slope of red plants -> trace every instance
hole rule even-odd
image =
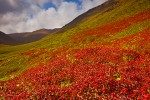
[[[110,35],[113,35],[133,25],[144,21],[150,20],[150,9],[146,10],[145,10],[137,14],[132,16],[116,22],[111,23],[98,26],[91,29],[88,29],[80,33],[77,33],[79,34],[75,36],[77,37],[73,37],[72,40],[73,41],[75,42],[78,41],[82,39],[84,44],[86,40],[87,35],[88,36],[96,36],[96,38],[107,37]]]
[[[71,50],[64,52],[64,54],[57,57],[53,57],[45,66],[41,65],[35,68],[29,70],[20,76],[6,82],[0,84],[0,90],[1,88],[0,94],[7,99],[19,100],[22,99],[54,99],[52,100],[61,99],[74,99],[72,100],[81,99],[111,99],[115,100],[120,99],[131,99],[146,100],[150,99],[150,59],[150,53],[145,54],[130,50],[121,50],[114,48],[108,48],[96,47],[94,48],[90,48]]]
[[[133,24],[136,24],[150,19],[150,10],[146,10],[133,16],[120,21],[115,22],[107,25],[98,27],[84,31],[71,40],[80,47],[77,49],[70,47],[69,49],[63,48],[50,51],[46,49],[32,50],[20,54],[23,56],[30,56],[39,57],[39,55],[47,54],[48,60],[45,65],[41,64],[34,68],[28,70],[19,76],[18,76],[13,79],[4,82],[0,82],[0,99],[4,98],[7,100],[24,100],[28,99],[35,100],[88,100],[150,100],[150,45],[150,28],[145,29],[140,32],[126,36],[111,42],[106,42],[102,43],[94,42],[94,40],[83,48],[80,48],[85,42],[85,37],[95,35],[99,40],[103,36],[113,35],[127,28]],[[80,40],[84,40],[81,44],[77,44]]]
[[[150,48],[150,37],[149,39],[150,35],[150,28],[148,28],[140,32],[130,35],[120,39],[118,39],[114,41],[110,42],[105,42],[101,44],[105,47],[111,47],[122,48],[130,50],[142,51],[149,52]],[[94,43],[91,45],[95,45]]]

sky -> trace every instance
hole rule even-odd
[[[31,32],[40,29],[44,28],[49,29],[60,28],[62,27],[73,20],[73,19],[92,8],[97,6],[107,1],[108,0],[0,0],[0,31],[1,31],[7,34],[14,33],[27,32]]]

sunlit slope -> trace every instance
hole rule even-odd
[[[133,0],[131,1],[120,0],[116,1],[110,6],[106,8],[99,12],[98,11],[92,15],[85,17],[81,22],[77,24],[77,26],[72,27],[61,34],[55,34],[45,38],[40,42],[43,42],[42,47],[58,47],[66,45],[75,45],[80,43],[84,45],[85,43],[86,45],[89,40],[89,38],[92,38],[92,41],[95,37],[95,42],[99,42],[109,40],[110,38],[110,42],[113,38],[119,39],[117,38],[123,38],[124,36],[133,34],[143,30],[147,28],[149,28],[149,20],[150,2],[147,0],[136,0],[138,1]],[[78,39],[76,40],[74,42],[74,39]],[[84,43],[81,42],[85,41],[84,42]],[[43,45],[44,43],[45,45],[45,46]]]
[[[22,99],[42,99],[57,100],[61,99],[63,100],[67,99],[68,100],[97,100],[101,99],[108,100],[117,100],[121,99],[128,100],[149,100],[150,98],[150,51],[150,0],[109,0],[109,1],[100,6],[93,9],[78,17],[70,23],[63,27],[59,32],[50,35],[46,37],[39,41],[32,43],[23,45],[7,47],[7,46],[0,48],[0,99],[15,99],[13,100]]]
[[[71,23],[62,28],[62,31],[61,31],[56,34],[52,34],[41,40],[37,42],[32,43],[18,46],[8,47],[4,47],[0,48],[0,68],[1,72],[0,73],[0,77],[1,81],[3,81],[14,77],[20,74],[24,71],[28,69],[36,66],[40,64],[46,64],[49,59],[58,54],[58,55],[64,50],[83,49],[81,48],[103,46],[109,48],[115,47],[119,49],[123,49],[139,51],[145,51],[149,52],[149,40],[150,16],[150,1],[148,0],[109,0],[109,1],[100,6],[104,6],[102,10],[100,10],[97,8],[90,10],[89,16],[85,16],[84,14],[75,19],[74,21],[83,16],[82,20],[80,20],[76,23],[72,25]]]

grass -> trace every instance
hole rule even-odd
[[[43,48],[47,50],[45,51],[52,52],[61,48],[71,49],[76,48],[83,48],[87,47],[90,42],[91,38],[95,38],[99,42],[110,42],[114,40],[122,38],[136,33],[140,31],[145,29],[146,27],[150,27],[150,21],[146,21],[136,24],[133,25],[122,31],[115,34],[110,37],[106,38],[102,37],[103,38],[96,38],[96,36],[91,37],[87,36],[86,40],[86,44],[79,45],[71,41],[71,37],[72,38],[78,35],[82,35],[80,33],[88,29],[90,29],[103,25],[117,21],[118,21],[133,15],[141,11],[146,9],[150,9],[150,1],[148,0],[140,0],[136,2],[136,0],[127,0],[129,1],[123,0],[118,0],[119,3],[113,6],[111,6],[96,14],[90,16],[86,18],[75,27],[73,27],[62,33],[52,34],[44,38],[39,41],[23,45],[16,46],[12,46],[0,45],[0,71],[1,69],[0,76],[0,81],[8,80],[9,79],[19,75],[23,72],[29,68],[34,67],[41,63],[45,64],[47,60],[51,58],[51,57],[50,53],[49,55],[45,54],[36,56],[35,57],[32,55],[24,56],[20,54],[26,51]]]
[[[115,5],[114,7],[110,7],[106,9],[102,12],[98,13],[97,14],[87,18],[85,21],[75,28],[80,27],[78,28],[83,30],[85,29],[94,27],[98,25],[102,25],[107,23],[111,23],[115,21],[121,20],[132,15],[145,9],[146,9],[150,8],[149,5],[150,5],[150,1],[146,0],[142,0],[137,2],[134,1],[136,0],[132,0],[132,1],[125,3],[123,1],[122,5]],[[114,10],[110,11],[107,12],[108,9],[112,9]],[[114,8],[116,9],[113,9]]]
[[[118,39],[125,38],[123,37],[129,36],[133,34],[135,34],[139,32],[148,28],[150,28],[150,20],[148,20],[137,24],[135,24],[122,31],[117,33],[116,35],[112,35],[111,37],[107,38],[105,38],[98,41],[100,42],[110,42],[114,41]]]

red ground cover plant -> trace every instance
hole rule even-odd
[[[128,17],[122,20],[107,24],[101,25],[97,27],[91,28],[93,29],[88,29],[80,33],[74,37],[73,36],[72,41],[76,42],[77,41],[81,41],[81,39],[84,44],[86,40],[87,35],[88,36],[96,36],[96,38],[107,37],[110,35],[114,35],[114,34],[119,32],[135,24],[148,20],[150,20],[150,9],[146,10],[145,10],[141,12],[130,17]]]
[[[90,48],[80,49],[64,51],[64,55],[60,55],[56,57],[54,57],[48,61],[47,65],[40,65],[27,71],[20,76],[8,81],[4,82],[0,84],[0,91],[1,95],[7,99],[17,100],[24,99],[47,99],[51,100],[62,99],[68,99],[72,100],[81,99],[109,99],[115,100],[122,99],[129,100],[127,99],[149,100],[150,98],[150,53],[145,54],[140,52],[141,53],[131,50],[124,50],[113,48],[92,47]]]
[[[30,50],[26,52],[21,53],[21,55],[27,56],[31,56],[31,55],[36,57],[40,55],[48,53],[46,49],[42,48],[36,50],[34,49],[35,50]]]
[[[149,45],[150,41],[149,37],[150,29],[148,28],[138,33],[116,40],[112,42],[98,43],[94,43],[94,40],[87,46],[81,49],[74,49],[70,47],[70,49],[57,49],[53,51],[49,51],[45,49],[33,50],[28,51],[21,54],[23,56],[29,56],[38,57],[43,54],[46,54],[50,56],[46,64],[35,67],[28,70],[19,76],[12,79],[4,82],[0,82],[0,97],[4,98],[7,100],[11,99],[12,100],[30,99],[37,100],[62,100],[66,99],[75,100],[128,100],[150,100],[150,53],[149,51],[150,47]],[[114,34],[134,24],[150,19],[150,10],[146,10],[132,17],[127,18],[123,20],[112,23],[105,26],[99,27],[85,31],[80,35],[72,39],[72,41],[77,42],[79,37],[84,43],[85,37],[95,35],[99,38],[100,35],[108,36],[110,34]],[[127,48],[121,47],[125,44]],[[84,45],[83,43],[79,44],[76,45]]]

